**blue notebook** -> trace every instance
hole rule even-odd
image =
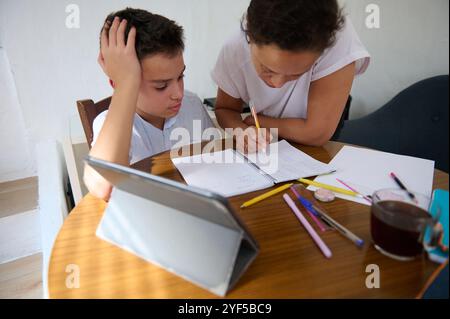
[[[428,255],[431,260],[435,262],[441,263],[445,262],[448,258],[449,232],[449,191],[438,189],[433,192],[432,200],[429,212],[434,217],[438,213],[439,209],[441,210],[439,222],[442,226],[443,230],[443,235],[440,247],[433,248],[427,249]],[[425,235],[425,242],[429,242],[431,234],[431,230],[428,230]]]

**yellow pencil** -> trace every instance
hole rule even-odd
[[[301,178],[303,179],[299,179],[298,181],[303,183],[321,188],[327,189],[337,193],[345,194],[346,195],[358,197],[360,196],[358,193],[341,188],[333,186],[326,184],[321,183]]]
[[[253,106],[250,106],[251,113],[254,119],[256,127],[258,128],[256,129],[260,129],[260,126],[256,111],[255,110]]]
[[[241,209],[242,208],[248,207],[263,200],[268,198],[285,190],[289,188],[294,184],[292,183],[288,183],[290,184],[286,184],[268,192],[254,198],[248,201],[241,205]]]

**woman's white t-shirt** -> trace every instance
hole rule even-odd
[[[220,89],[234,98],[241,99],[246,103],[254,106],[257,112],[271,117],[282,118],[307,118],[308,95],[310,83],[333,73],[351,63],[356,62],[355,76],[364,73],[370,63],[370,55],[360,40],[350,20],[347,17],[344,26],[336,35],[336,40],[333,46],[325,50],[310,70],[305,73],[298,80],[287,82],[282,88],[270,88],[258,75],[251,60],[250,48],[243,31],[229,39],[222,48],[211,76]]]

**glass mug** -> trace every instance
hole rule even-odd
[[[424,246],[431,247],[431,243],[424,243],[424,235],[428,228],[432,231],[431,239],[435,237],[434,231],[436,222],[428,211],[430,203],[430,198],[422,194],[411,192],[415,198],[411,198],[409,193],[403,190],[395,189],[384,189],[375,192],[372,197],[371,216],[371,231],[372,239],[376,249],[382,253],[392,258],[403,261],[412,260],[421,255],[424,250]]]

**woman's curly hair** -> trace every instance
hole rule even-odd
[[[242,30],[246,33],[248,40],[258,45],[277,45],[280,49],[292,51],[302,51],[304,50],[321,52],[333,45],[337,31],[341,29],[345,21],[342,11],[339,7],[337,0],[252,0],[248,8],[246,16],[242,19],[241,26]]]

